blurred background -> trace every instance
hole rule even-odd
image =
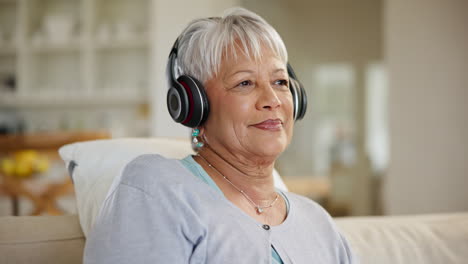
[[[129,137],[189,137],[189,131],[171,120],[166,108],[165,66],[171,45],[188,22],[196,18],[220,15],[225,8],[242,6],[259,14],[275,27],[286,43],[290,61],[308,93],[308,112],[303,121],[296,123],[293,143],[280,158],[276,167],[291,190],[307,196],[321,203],[333,216],[430,213],[468,210],[468,5],[466,0],[356,0],[198,0],[0,0],[0,157],[3,173],[0,184],[0,215],[76,213],[73,194],[64,166],[57,158],[56,149],[61,144],[87,139]],[[14,187],[25,195],[12,195],[11,184],[5,184],[5,174],[12,174],[17,178]]]

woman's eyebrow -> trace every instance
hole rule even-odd
[[[254,71],[252,70],[241,70],[237,71],[233,73],[226,77],[228,77],[228,78],[240,73],[254,73]]]
[[[286,72],[284,68],[278,68],[273,71],[274,74],[280,72]]]
[[[249,73],[251,74],[255,72],[252,70],[239,70],[234,72],[233,73],[228,75],[227,78],[233,77],[234,76],[240,73]],[[285,72],[287,71],[283,68],[278,68],[272,71],[274,72],[271,73],[275,74],[279,72]]]

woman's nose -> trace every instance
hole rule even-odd
[[[280,107],[281,103],[281,102],[276,92],[273,88],[270,83],[269,83],[262,85],[259,90],[260,94],[261,93],[258,98],[257,105],[258,110],[264,109],[271,110]]]

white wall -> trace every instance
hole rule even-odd
[[[411,1],[399,0],[390,0],[386,2],[385,17],[385,54],[389,71],[391,160],[389,173],[384,186],[384,205],[388,214],[445,212],[468,210],[468,0],[415,0]]]
[[[199,0],[195,1],[189,0],[153,0],[153,15],[152,20],[154,31],[152,36],[155,40],[151,43],[155,43],[154,52],[151,56],[154,63],[152,66],[153,75],[151,78],[151,126],[151,135],[162,137],[188,137],[189,133],[187,128],[174,122],[171,118],[167,110],[166,102],[167,84],[165,77],[165,69],[169,52],[175,40],[187,24],[192,20],[197,18],[213,16],[219,16],[222,12],[226,8],[238,5],[236,0]]]

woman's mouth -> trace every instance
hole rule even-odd
[[[264,121],[253,125],[255,127],[263,130],[272,131],[277,131],[281,130],[283,124],[281,120],[279,119],[269,119]]]

